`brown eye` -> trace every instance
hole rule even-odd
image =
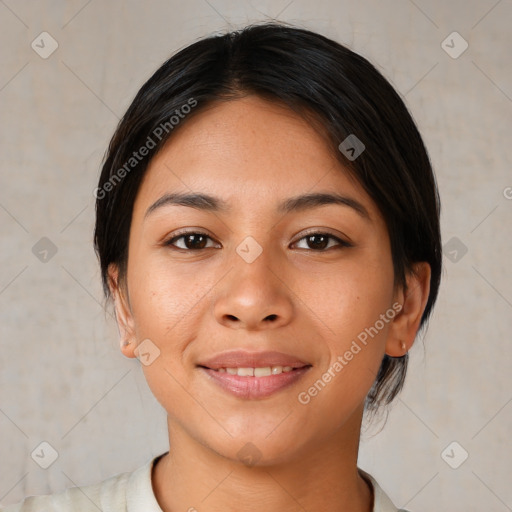
[[[297,243],[305,240],[307,245],[306,249],[322,252],[329,248],[333,247],[333,244],[329,245],[329,240],[335,241],[334,247],[352,247],[351,244],[333,235],[326,233],[317,232],[315,233],[311,233],[304,237],[300,239]]]
[[[176,236],[164,243],[168,246],[173,246],[179,249],[186,250],[201,250],[207,248],[207,242],[212,239],[206,234],[199,232],[190,232]],[[182,239],[181,246],[176,243]]]

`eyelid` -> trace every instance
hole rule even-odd
[[[176,238],[177,237],[181,235],[192,234],[199,234],[203,235],[208,236],[213,239],[213,238],[207,231],[202,228],[195,228],[191,227],[193,228],[185,228],[179,229],[171,234],[172,235],[167,238],[167,240]]]
[[[304,232],[300,233],[296,239],[292,244],[294,244],[300,241],[308,236],[315,235],[326,235],[338,241],[341,246],[349,247],[353,247],[354,245],[349,237],[344,234],[337,234],[333,233],[330,229],[326,228],[310,228]],[[321,251],[315,251],[318,252],[323,252]]]
[[[161,245],[167,246],[171,246],[178,250],[192,252],[192,250],[182,249],[178,247],[171,243],[173,241],[181,238],[187,235],[191,234],[198,235],[202,235],[207,237],[215,243],[219,244],[219,242],[208,232],[201,228],[184,228],[174,232],[169,236],[165,237]]]

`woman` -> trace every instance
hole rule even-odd
[[[390,403],[401,390],[406,374],[408,354],[419,330],[425,326],[437,297],[441,268],[439,200],[434,174],[422,139],[402,100],[383,76],[364,58],[319,34],[282,24],[265,23],[193,43],[165,62],[137,93],[110,142],[97,189],[95,241],[106,296],[114,301],[123,355],[140,359],[148,385],[167,412],[170,450],[133,472],[114,476],[98,484],[43,497],[29,497],[8,511],[50,510],[159,511],[317,511],[398,511],[373,477],[356,466],[362,417]]]

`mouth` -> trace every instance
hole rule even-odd
[[[311,366],[312,365],[306,365],[298,367],[275,365],[277,366],[255,367],[227,367],[211,368],[199,365],[199,367],[221,373],[226,373],[230,375],[236,375],[242,377],[255,377],[257,378],[291,372]]]
[[[251,353],[243,351],[225,352],[209,360],[196,365],[208,379],[208,380],[230,394],[242,399],[262,399],[281,391],[298,382],[308,372],[312,365],[289,355],[277,352],[269,352]]]

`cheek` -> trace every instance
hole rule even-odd
[[[178,334],[184,331],[191,317],[190,313],[197,307],[204,307],[205,295],[210,286],[207,279],[197,279],[197,270],[194,265],[182,265],[178,267],[170,263],[164,252],[152,254],[141,249],[135,252],[128,270],[128,279],[131,303],[137,331],[138,339],[154,337],[157,344],[167,339],[179,340]]]
[[[210,286],[202,280],[199,284],[192,274],[177,271],[170,266],[160,263],[154,258],[144,260],[140,259],[137,265],[134,257],[132,272],[129,271],[130,298],[135,324],[136,337],[138,342],[149,339],[156,348],[152,349],[157,356],[146,366],[141,356],[142,369],[148,385],[155,397],[164,408],[174,416],[180,416],[190,409],[194,402],[185,390],[189,377],[187,363],[187,349],[197,333],[197,314],[208,305],[205,295]]]
[[[312,278],[303,281],[305,293],[315,312],[325,323],[325,329],[330,328],[330,337],[337,340],[342,346],[344,341],[357,335],[366,328],[372,326],[392,305],[394,286],[394,280],[392,264],[384,255],[380,261],[377,257],[362,259],[354,258],[322,275],[316,275]]]
[[[363,397],[371,386],[375,378],[385,352],[385,344],[390,324],[395,313],[392,307],[394,284],[394,277],[391,257],[384,254],[375,253],[372,258],[353,259],[337,271],[332,272],[320,279],[315,279],[315,287],[308,285],[309,290],[317,290],[308,299],[321,321],[317,325],[321,329],[328,353],[321,363],[321,371],[328,372],[321,380],[327,382],[333,382],[331,389],[338,399],[346,399],[348,393],[355,397]]]
[[[392,279],[385,279],[368,272],[359,273],[355,272],[343,280],[330,280],[331,292],[316,297],[326,305],[322,318],[326,320],[316,324],[321,331],[324,356],[315,373],[305,384],[298,398],[299,403],[307,410],[319,415],[328,410],[329,418],[323,427],[327,430],[340,427],[353,412],[363,401],[375,380],[385,352],[385,342],[394,311],[391,307]]]
[[[142,367],[149,386],[156,397],[169,411],[171,402],[176,409],[183,407],[180,401],[184,390],[179,383],[185,384],[190,377],[190,350],[199,333],[204,333],[212,324],[206,325],[211,307],[209,294],[216,283],[215,276],[203,271],[199,279],[197,265],[172,265],[164,254],[146,254],[141,250],[136,252],[131,261],[132,267],[128,269],[128,282],[136,335],[138,342],[148,339],[155,345],[158,356],[152,364]]]

